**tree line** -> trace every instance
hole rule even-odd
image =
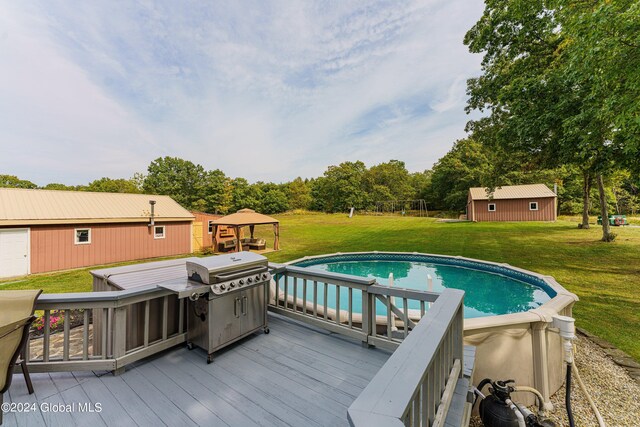
[[[430,169],[420,172],[409,172],[403,161],[393,160],[368,167],[362,161],[346,162],[328,167],[322,176],[314,178],[299,178],[283,183],[262,182],[250,183],[243,177],[231,178],[219,169],[208,171],[200,164],[174,157],[158,158],[150,163],[145,174],[137,173],[130,179],[101,178],[84,185],[72,186],[52,182],[39,188],[35,183],[8,175],[0,175],[0,187],[35,188],[58,190],[158,194],[168,195],[189,210],[222,214],[228,214],[243,208],[250,208],[268,215],[298,209],[331,213],[346,212],[352,207],[358,210],[374,211],[379,203],[424,199],[429,210],[446,211],[447,216],[465,213],[469,187],[542,183],[552,188],[557,185],[560,214],[581,214],[583,207],[583,177],[579,168],[567,164],[553,169],[541,169],[533,162],[510,161],[470,137],[455,142],[451,150]],[[607,176],[605,182],[607,207],[611,212],[635,214],[640,211],[640,179],[625,169]],[[588,212],[591,216],[601,211],[596,188],[591,188],[589,196]]]

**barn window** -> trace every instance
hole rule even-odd
[[[81,229],[75,229],[75,233],[74,242],[76,244],[90,244],[91,242],[91,229],[89,228],[83,228]]]
[[[213,221],[208,221],[208,234],[212,234],[213,232]]]
[[[530,202],[529,205],[529,209],[532,211],[537,211],[538,209],[538,202]]]
[[[154,229],[154,239],[164,239],[165,237],[165,226],[155,226]]]
[[[495,211],[496,211],[496,204],[494,203],[489,203],[488,206],[488,211],[492,212]]]

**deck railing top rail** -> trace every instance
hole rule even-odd
[[[443,346],[451,345],[445,341],[452,338],[452,351],[449,355],[452,365],[462,357],[462,333],[461,326],[456,324],[461,314],[464,292],[452,289],[446,289],[422,319],[389,359],[350,407],[348,411],[351,424],[357,426],[404,425],[408,415],[416,419],[426,416],[427,409],[419,410],[420,414],[407,414],[408,408],[416,399],[416,394],[420,392],[425,381],[429,381],[428,374],[438,359],[437,355]],[[454,330],[452,336],[447,336],[453,327],[460,327],[459,331]],[[426,425],[420,422],[409,425]],[[447,377],[450,370],[446,370]]]
[[[331,272],[284,264],[279,264],[269,263],[272,274],[284,273],[285,272],[291,275],[310,276],[320,279],[328,279],[328,281],[341,281],[348,282],[355,286],[359,285],[362,286],[368,286],[376,283],[376,279],[368,278],[341,273]]]
[[[139,289],[135,289],[119,291],[88,292],[41,294],[37,302],[37,306],[49,304],[84,303],[89,303],[102,302],[106,303],[111,302],[125,301],[132,298],[144,295],[149,295],[159,293],[164,293],[168,294],[171,292],[158,288],[151,288],[143,287]]]

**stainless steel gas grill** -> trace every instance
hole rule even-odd
[[[190,259],[186,264],[189,286],[184,288],[180,296],[189,295],[190,303],[188,318],[188,345],[190,349],[195,345],[208,352],[207,362],[212,363],[212,353],[236,341],[261,329],[266,333],[269,333],[267,317],[267,293],[271,276],[268,270],[268,260],[263,256],[249,252],[242,252],[199,259]]]

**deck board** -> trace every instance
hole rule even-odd
[[[336,414],[335,402],[316,391],[309,389],[290,379],[270,369],[262,369],[260,365],[241,355],[237,352],[233,352],[233,357],[226,357],[229,353],[222,355],[215,359],[214,363],[237,377],[242,379],[259,389],[271,395],[295,410],[314,420],[321,420],[331,425],[340,425],[342,418]]]
[[[168,368],[170,366],[175,368],[175,374],[183,376],[188,380],[191,388],[199,394],[207,396],[207,398],[215,398],[228,403],[235,408],[242,407],[244,415],[250,418],[253,423],[266,426],[283,424],[283,420],[275,416],[258,405],[251,400],[204,371],[200,370],[200,363],[196,364],[192,364],[180,355],[171,354],[172,358],[163,358],[158,360],[158,366]]]
[[[74,409],[70,413],[75,425],[96,427],[107,426],[102,417],[104,415],[95,412],[91,413],[82,411],[78,409]],[[79,384],[77,386],[71,387],[64,390],[60,394],[65,404],[85,404],[94,402],[87,395]],[[105,412],[109,413],[113,411],[118,411],[120,408],[111,408],[105,405]],[[105,396],[101,396],[101,401],[107,397]],[[127,423],[123,425],[130,425]]]
[[[29,395],[27,389],[23,376],[21,375],[14,375],[11,386],[9,390],[9,396],[8,400],[5,392],[4,402],[5,401],[28,404],[30,406],[34,403],[37,405],[39,404],[36,393]],[[45,426],[45,421],[42,412],[38,409],[34,410],[30,407],[28,411],[29,412],[17,413],[15,415],[15,420],[19,426]],[[2,427],[6,424],[9,425],[7,420],[5,420]],[[8,414],[4,414],[6,418]]]
[[[196,425],[187,414],[183,413],[183,409],[174,404],[172,400],[167,398],[164,394],[150,383],[137,367],[122,375],[122,376],[127,385],[140,397],[149,410],[156,414],[166,425],[196,426]]]
[[[311,364],[318,367],[321,370],[345,372],[348,376],[348,380],[353,384],[362,387],[367,385],[371,377],[380,369],[378,367],[355,365],[337,359],[309,349],[292,340],[274,333],[273,337],[269,336],[269,339],[265,339],[259,342],[248,341],[242,345],[248,348],[255,348],[259,346],[270,349],[284,357],[292,359],[300,363]],[[288,351],[284,352],[279,351],[285,345]]]
[[[157,415],[149,409],[142,399],[135,393],[123,379],[122,376],[116,376],[107,375],[100,377],[101,383],[110,391],[134,422],[135,424],[143,426],[150,425],[162,425],[163,423]]]
[[[380,350],[362,348],[359,342],[288,320],[276,315],[270,315],[270,335],[257,334],[215,353],[214,363],[207,365],[205,352],[198,349],[189,351],[182,345],[128,367],[126,372],[119,376],[97,372],[31,374],[36,394],[28,395],[23,378],[16,374],[10,392],[5,395],[5,401],[47,403],[100,402],[103,408],[101,413],[55,413],[5,414],[3,427],[34,425],[58,426],[87,425],[94,427],[105,425],[125,425],[156,426],[160,425],[299,426],[348,425],[346,409],[389,357],[390,353]]]

